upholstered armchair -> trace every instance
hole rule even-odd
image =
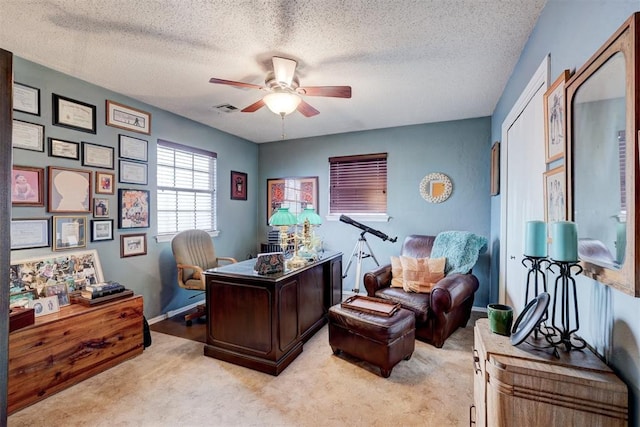
[[[474,295],[480,285],[477,278],[471,273],[471,269],[479,253],[486,249],[486,239],[469,233],[465,234],[473,240],[472,244],[467,245],[471,253],[460,266],[465,269],[463,273],[450,272],[431,287],[429,291],[407,292],[403,287],[391,287],[392,275],[392,265],[388,264],[369,272],[364,275],[364,283],[368,296],[380,298],[398,303],[404,308],[411,310],[416,315],[416,338],[431,344],[438,348],[442,347],[446,339],[459,327],[465,327],[469,319],[474,299]],[[416,258],[424,258],[431,257],[436,236],[410,235],[405,238],[401,251],[401,256]],[[447,270],[454,270],[449,262],[447,257]],[[446,244],[447,240],[442,238],[442,243]]]
[[[172,249],[177,265],[178,272],[177,277],[178,285],[185,289],[194,290],[202,292],[206,290],[204,271],[208,269],[218,267],[221,262],[233,263],[237,262],[234,258],[226,257],[217,257],[211,237],[206,231],[194,229],[180,232],[174,236],[171,243]],[[206,308],[204,304],[200,304],[195,312],[185,315],[186,326],[192,326],[192,320],[206,315]]]

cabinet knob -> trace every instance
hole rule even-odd
[[[472,426],[476,425],[476,408],[474,404],[473,404],[470,406],[469,415],[470,426]]]
[[[482,372],[479,355],[476,349],[474,349],[473,352],[474,355],[473,356],[474,368],[475,374],[478,374]]]

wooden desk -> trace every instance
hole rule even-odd
[[[271,275],[259,275],[254,272],[255,259],[224,266],[206,271],[207,335],[203,354],[222,360],[274,375],[279,375],[302,351],[304,343],[327,322],[326,314],[329,307],[340,302],[342,298],[342,252],[325,252],[320,260],[299,269]]]

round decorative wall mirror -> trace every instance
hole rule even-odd
[[[421,196],[427,201],[431,203],[440,203],[445,201],[450,197],[452,190],[452,184],[450,178],[446,175],[442,173],[430,173],[423,178],[420,184],[419,189]]]

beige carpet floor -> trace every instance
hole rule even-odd
[[[303,353],[281,374],[276,377],[203,356],[203,343],[152,331],[153,344],[141,355],[9,416],[8,426],[314,426],[469,426],[469,408],[473,399],[473,369],[472,360],[473,324],[480,313],[474,313],[467,327],[459,330],[439,349],[418,341],[412,358],[397,365],[388,379],[380,377],[377,369],[345,355],[334,356],[328,343],[328,327],[324,327],[304,345]]]

